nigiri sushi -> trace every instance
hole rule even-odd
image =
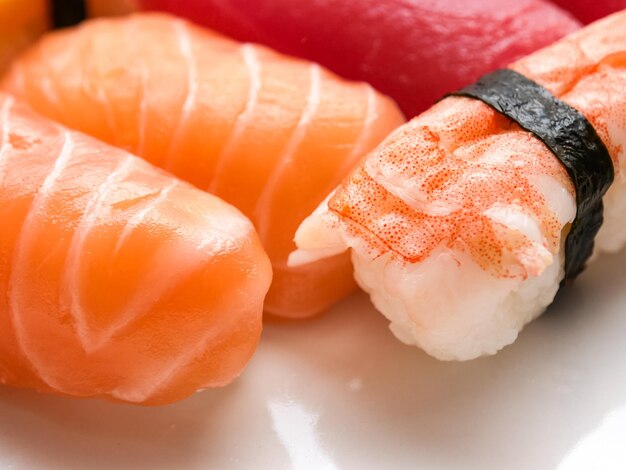
[[[40,117],[8,95],[0,93],[0,292],[0,384],[77,397],[97,397],[118,401],[150,405],[170,403],[203,388],[225,385],[239,375],[254,351],[261,332],[262,304],[271,280],[270,264],[251,223],[234,207],[175,178],[132,155]]]
[[[378,148],[367,156],[298,230],[295,241],[299,248],[289,259],[295,265],[351,249],[357,281],[369,293],[376,307],[390,320],[393,333],[404,342],[417,345],[435,357],[448,360],[465,360],[492,353],[513,342],[524,325],[541,314],[553,299],[564,277],[573,278],[580,272],[593,247],[593,237],[605,217],[595,241],[596,252],[620,250],[626,240],[623,222],[626,218],[626,44],[626,11],[594,24],[481,80],[464,92],[446,98],[393,133]],[[601,196],[615,177],[604,199],[605,208],[602,213]]]
[[[2,88],[29,102],[37,111],[68,126],[128,150],[235,205],[253,221],[273,265],[274,279],[264,307],[269,314],[296,319],[316,314],[355,289],[349,257],[342,255],[293,268],[287,266],[287,256],[295,247],[293,240],[297,226],[369,150],[405,120],[393,102],[365,84],[345,82],[317,65],[283,56],[261,46],[238,43],[166,14],[141,14],[127,18],[94,20],[76,28],[51,33],[17,60],[2,83]]]
[[[585,24],[592,22],[615,12],[626,9],[626,0],[551,0],[551,1],[567,11],[571,12],[574,16]]]
[[[14,56],[40,36],[49,26],[49,9],[48,0],[2,0],[0,3],[0,72],[4,71]]]
[[[551,4],[540,0],[327,0],[185,0],[136,0],[136,8],[166,11],[189,18],[198,23],[213,28],[239,40],[262,43],[284,53],[312,60],[347,78],[365,81],[396,100],[407,117],[412,117],[432,105],[443,93],[469,83],[485,73],[507,64],[556,40],[578,28],[580,24],[567,13]]]

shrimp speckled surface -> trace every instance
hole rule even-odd
[[[11,97],[0,94],[0,217],[3,227],[0,236],[0,383],[79,397],[91,396],[142,404],[162,404],[185,398],[200,388],[225,385],[238,376],[253,353],[261,332],[262,303],[271,279],[270,265],[251,223],[236,208],[169,175],[130,154],[43,119]]]
[[[296,240],[300,250],[291,255],[292,264],[352,248],[357,281],[369,292],[376,306],[391,320],[391,329],[404,342],[415,344],[441,359],[469,359],[485,354],[491,354],[514,341],[524,324],[539,315],[552,300],[563,276],[563,241],[576,212],[574,188],[563,166],[541,141],[480,101],[459,97],[448,97],[395,132],[365,159],[299,229]],[[626,214],[626,180],[624,176],[626,133],[626,13],[616,14],[514,64],[512,68],[540,84],[585,115],[608,148],[616,169],[616,180],[605,198],[605,222],[595,244],[599,250],[617,250],[626,240],[626,232],[621,228]]]

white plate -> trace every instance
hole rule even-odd
[[[363,294],[351,297],[320,319],[299,323],[267,326],[259,351],[244,374],[236,383],[222,390],[204,392],[170,407],[145,408],[59,398],[10,389],[0,389],[0,469],[266,469],[435,469],[439,470],[504,469],[626,470],[626,253],[599,259],[555,305],[523,332],[517,342],[496,356],[465,363],[442,363],[396,341]]]

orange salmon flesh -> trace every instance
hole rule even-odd
[[[45,120],[9,96],[0,93],[0,218],[3,224],[0,233],[0,371],[0,383],[78,397],[96,397],[141,404],[164,404],[187,397],[198,389],[225,385],[239,375],[254,351],[261,332],[262,304],[271,280],[270,264],[251,223],[234,207],[171,176],[131,154]]]
[[[273,264],[274,280],[264,306],[267,313],[296,319],[318,313],[355,289],[349,256],[342,255],[297,267],[287,267],[287,255],[296,248],[293,241],[297,227],[363,156],[404,120],[395,104],[365,84],[345,81],[312,63],[284,56],[260,46],[238,43],[174,17],[162,14],[138,14],[127,18],[90,20],[78,27],[49,34],[17,61],[4,81],[3,88],[26,100],[39,112],[70,127],[127,150],[236,206],[251,219]]]

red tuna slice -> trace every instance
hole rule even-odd
[[[348,78],[367,81],[397,101],[406,115],[410,117],[426,109],[445,93],[471,82],[486,72],[505,65],[568,34],[579,27],[578,22],[554,5],[538,0],[309,0],[186,0],[140,0],[143,8],[163,10],[184,16],[238,39],[266,44],[282,52],[313,60]]]
[[[626,9],[626,0],[553,0],[551,1],[564,9],[570,12],[581,21],[586,24],[618,11]]]

